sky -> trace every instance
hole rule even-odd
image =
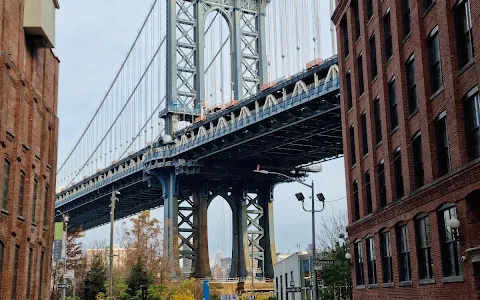
[[[151,0],[83,0],[81,1],[61,1],[56,20],[56,43],[54,51],[60,60],[59,97],[58,115],[60,120],[59,145],[59,158],[65,157],[80,135],[105,94],[128,50],[151,4]],[[277,252],[288,252],[306,248],[311,241],[311,214],[303,211],[301,205],[293,195],[300,191],[307,195],[311,192],[305,187],[297,183],[279,184],[274,191],[274,228]],[[314,174],[307,180],[314,181],[317,193],[322,192],[327,200],[325,209],[318,217],[331,215],[336,210],[346,210],[344,166],[343,157],[323,164],[322,172]],[[208,210],[209,251],[212,262],[216,252],[220,250],[227,257],[231,252],[231,213],[225,201],[216,198]],[[83,242],[87,248],[96,242],[107,241],[109,232],[108,225],[87,231]],[[323,58],[331,55],[331,41],[328,34],[324,34],[319,48]],[[318,13],[322,28],[329,33],[328,0],[321,0],[321,4],[327,4],[327,8]],[[163,220],[163,207],[152,211],[152,215]],[[282,1],[293,7],[293,0],[278,0],[280,5]],[[280,32],[276,38],[284,40]],[[266,53],[270,57],[274,53]],[[334,202],[327,201],[342,199]]]

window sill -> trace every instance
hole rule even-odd
[[[47,226],[43,226],[43,229],[46,233],[48,231],[48,227]]]
[[[24,217],[19,215],[20,216],[17,216],[18,219],[24,221]]]
[[[435,98],[441,93],[445,90],[444,89],[443,84],[442,87],[439,88],[430,98],[430,100],[434,100],[434,98]]]
[[[378,284],[369,284],[368,287],[368,289],[371,289],[378,288]]]
[[[393,59],[393,53],[386,61],[386,65],[388,66],[388,65]]]
[[[365,94],[365,90],[363,93],[362,92],[358,98],[358,101],[361,101],[363,98]]]
[[[367,26],[368,27],[372,21],[374,16],[372,13],[372,16],[368,19]]]
[[[382,147],[383,141],[383,140],[382,140],[376,144],[376,148],[378,149],[381,145]]]
[[[367,153],[363,155],[362,160],[366,160],[364,159],[368,158],[369,154],[368,151]]]
[[[400,126],[398,124],[396,127],[392,129],[391,134],[392,135],[393,135],[399,130]]]
[[[408,39],[409,39],[412,34],[412,33],[411,29],[410,31],[403,39],[402,44],[405,44]]]
[[[358,290],[365,289],[365,285],[357,285],[356,288]]]
[[[455,276],[443,277],[442,279],[442,283],[453,283],[464,282],[464,278],[463,275],[459,275],[461,276]]]
[[[418,112],[418,108],[416,108],[411,114],[410,112],[409,119],[409,120],[413,118]]]
[[[399,282],[399,286],[401,287],[408,286],[412,286],[413,284],[411,280],[409,281],[403,281]]]
[[[475,59],[471,59],[468,63],[463,66],[458,72],[458,76],[460,76],[461,75],[473,65],[475,64]]]
[[[356,163],[352,165],[351,168],[352,170],[356,167]]]
[[[384,288],[389,288],[394,287],[394,283],[392,282],[386,282],[388,283],[383,283],[382,286]]]
[[[353,104],[352,107],[349,108],[347,112],[348,115],[353,109]]]
[[[378,78],[378,74],[372,79],[371,84],[372,86]]]
[[[436,1],[433,1],[430,5],[430,6],[425,9],[424,10],[423,18],[425,18],[435,5],[436,3]]]
[[[3,215],[4,214],[9,215],[9,214],[8,210],[2,208],[0,211]]]
[[[37,227],[37,224],[34,222],[32,222],[31,225],[35,227]]]
[[[344,61],[347,61],[350,55],[350,53],[349,53],[345,56]]]
[[[355,44],[355,46],[359,43],[361,39],[361,35],[356,39]]]
[[[435,280],[434,278],[430,278],[428,279],[420,279],[419,281],[419,285],[435,284]]]

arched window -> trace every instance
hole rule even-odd
[[[406,282],[411,281],[411,273],[410,254],[408,240],[408,223],[401,223],[396,226],[397,240],[397,248],[399,260],[399,264],[400,282]]]
[[[380,232],[380,250],[382,258],[382,271],[383,283],[393,283],[393,272],[392,255],[391,250],[390,233],[388,229],[385,229]]]
[[[355,265],[356,281],[356,286],[363,286],[364,284],[363,263],[363,256],[362,241],[358,240],[354,242]]]
[[[7,209],[8,196],[9,188],[10,167],[10,162],[6,159],[4,161],[3,177],[3,181],[2,194],[1,208],[6,209]]]
[[[433,278],[433,261],[431,247],[430,227],[429,214],[423,213],[417,216],[415,220],[416,241],[417,247],[417,256],[418,262],[419,280],[428,280]]]

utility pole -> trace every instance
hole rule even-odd
[[[113,256],[114,232],[114,223],[115,217],[114,219],[115,209],[115,204],[119,199],[115,196],[121,193],[120,192],[115,190],[116,189],[112,189],[111,202],[110,223],[110,239],[109,260],[109,296],[113,298],[113,260],[114,254]]]

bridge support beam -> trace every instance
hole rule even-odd
[[[265,278],[274,278],[274,273],[273,266],[276,262],[276,252],[274,234],[273,211],[273,192],[274,186],[266,187],[260,191],[262,197],[260,199],[260,205],[263,210],[263,215],[260,219],[260,225],[263,229],[264,235],[262,239],[260,239],[260,245],[264,250],[264,259],[263,263],[264,275]]]
[[[194,226],[196,227],[196,231],[194,234],[194,246],[197,253],[196,254],[194,270],[193,276],[197,278],[203,278],[207,277],[211,275],[209,260],[208,239],[207,217],[208,205],[208,199],[206,199],[203,189],[197,189],[193,195],[193,199],[194,215],[193,213]]]
[[[233,217],[232,250],[232,263],[230,275],[232,277],[247,277],[248,273],[247,269],[250,267],[249,261],[247,227],[247,206],[245,200],[243,187],[237,187],[232,194],[233,199],[232,204]]]

